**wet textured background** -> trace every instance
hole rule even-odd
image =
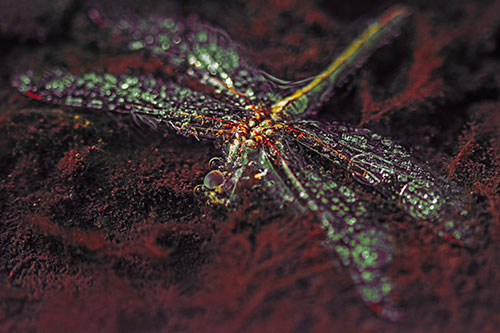
[[[97,36],[84,17],[90,2],[70,0],[46,1],[1,1],[0,6],[0,213],[0,330],[88,330],[139,331],[143,330],[286,331],[377,330],[389,331],[494,330],[500,326],[500,95],[500,1],[417,1],[407,2],[416,12],[399,39],[377,51],[360,71],[319,111],[318,119],[343,121],[396,138],[440,173],[459,183],[474,199],[474,221],[484,230],[478,237],[481,247],[473,251],[446,243],[375,194],[365,193],[379,221],[390,225],[396,246],[396,259],[389,272],[396,285],[396,298],[406,313],[403,321],[394,325],[376,317],[357,294],[350,279],[329,249],[322,246],[323,233],[311,216],[298,216],[276,209],[271,198],[251,189],[253,184],[242,184],[244,203],[235,212],[205,205],[192,191],[208,171],[207,161],[219,152],[209,144],[137,126],[129,119],[107,114],[49,106],[27,100],[8,85],[9,76],[15,71],[63,64],[76,73],[101,68],[117,73],[131,67],[155,70],[162,62],[143,54],[101,52],[92,40]],[[251,57],[260,67],[283,79],[301,79],[318,73],[365,24],[393,2],[349,1],[256,0],[208,3],[151,1],[146,5],[134,5],[134,1],[120,1],[123,6],[137,7],[145,14],[152,11],[185,15],[195,11],[205,20],[226,30],[234,40],[246,46]],[[118,4],[111,1],[97,2],[111,9]]]

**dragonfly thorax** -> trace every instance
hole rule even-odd
[[[263,119],[259,117],[255,117],[249,119],[245,122],[239,125],[234,135],[234,139],[238,141],[242,145],[249,148],[254,147],[256,148],[265,144],[270,137],[275,131],[277,125],[272,119],[268,118]]]

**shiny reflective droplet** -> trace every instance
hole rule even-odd
[[[211,169],[218,169],[223,166],[224,162],[224,161],[222,158],[218,157],[214,157],[209,160],[208,165]]]
[[[203,184],[208,188],[210,189],[214,189],[224,183],[224,175],[218,170],[215,170],[211,171],[205,176]]]
[[[200,184],[201,185],[197,185],[193,188],[193,192],[195,196],[200,197],[204,196],[205,192],[205,186]]]

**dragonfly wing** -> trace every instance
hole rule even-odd
[[[456,187],[433,175],[429,168],[415,159],[400,145],[387,138],[382,137],[366,129],[353,128],[337,123],[331,123],[327,124],[309,121],[302,121],[288,125],[287,129],[297,142],[326,159],[350,172],[360,183],[374,188],[391,200],[395,202],[411,216],[418,220],[427,222],[436,233],[446,239],[465,244],[471,242],[472,231],[465,222],[467,214],[465,207],[465,201],[458,193]]]
[[[167,64],[175,66],[177,71],[181,71],[194,78],[202,83],[216,88],[235,105],[245,106],[250,103],[254,105],[268,101],[274,84],[245,56],[246,52],[223,31],[204,23],[197,16],[191,16],[186,19],[155,14],[143,17],[133,13],[121,13],[114,15],[110,14],[99,19],[100,25],[104,22],[111,34],[120,38],[126,49],[133,50],[147,50],[156,56],[163,58]]]
[[[154,77],[151,73],[135,73],[114,75],[107,73],[88,73],[80,76],[71,74],[63,69],[55,68],[38,75],[30,71],[13,77],[12,83],[18,90],[29,97],[50,103],[75,107],[81,107],[128,113],[152,125],[166,126],[176,129],[180,134],[187,135],[194,134],[203,138],[222,138],[230,133],[237,124],[249,111],[240,109],[220,101],[204,94],[179,85],[174,82]]]
[[[259,166],[264,171],[265,177],[264,182],[275,197],[279,198],[284,202],[288,202],[302,211],[311,212],[319,219],[328,236],[328,244],[333,247],[338,254],[343,264],[347,267],[358,290],[365,302],[381,315],[391,320],[396,320],[399,316],[390,299],[392,285],[384,271],[393,258],[394,248],[387,228],[373,220],[368,210],[355,193],[346,186],[337,181],[334,174],[326,169],[301,145],[293,140],[279,139],[273,142],[269,141],[266,147],[260,151]]]

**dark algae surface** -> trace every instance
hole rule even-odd
[[[403,2],[258,0],[230,2],[151,2],[46,1],[1,3],[0,43],[2,48],[0,74],[0,330],[5,331],[325,331],[494,331],[500,323],[500,214],[500,1],[457,1],[446,5],[427,1]],[[177,21],[195,31],[199,21],[215,27],[196,35],[196,41],[170,35],[163,37],[156,25],[171,29]],[[224,52],[209,51],[216,61],[193,51],[201,50],[207,37],[216,36]],[[160,104],[187,91],[203,98],[167,106]],[[101,78],[112,85],[104,107],[97,89]],[[138,99],[135,88],[162,94],[155,86],[167,88],[160,102],[143,92]],[[82,87],[84,93],[66,94],[60,83]],[[221,108],[228,105],[233,109],[226,118]],[[157,123],[161,110],[172,110]],[[141,73],[136,83],[128,73]],[[310,186],[306,179],[322,180]],[[217,146],[203,139],[219,140]],[[104,112],[115,107],[123,112]]]

